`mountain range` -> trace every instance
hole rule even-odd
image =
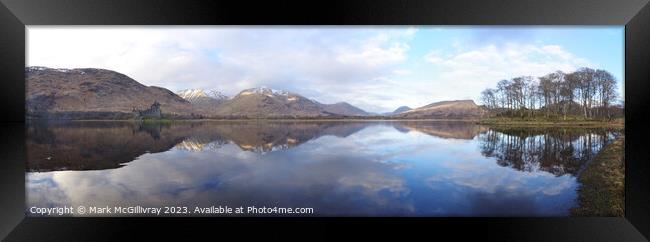
[[[399,114],[404,112],[412,110],[413,109],[407,106],[400,106],[392,112],[384,113],[383,114],[383,115],[388,116]]]
[[[41,67],[25,67],[27,87],[26,99],[27,117],[33,119],[126,119],[133,118],[137,110],[144,110],[150,107],[154,102],[158,102],[165,117],[172,118],[340,118],[349,117],[372,118],[388,118],[473,119],[482,117],[487,111],[470,100],[447,101],[434,103],[413,109],[404,105],[389,113],[377,114],[367,112],[346,102],[340,102],[332,104],[324,104],[296,93],[264,87],[258,87],[243,90],[233,97],[229,97],[216,90],[189,89],[173,92],[161,87],[146,86],[123,74],[109,70],[92,68],[60,69]]]
[[[291,117],[311,117],[330,116],[331,114],[326,112],[321,106],[309,99],[297,94],[265,87],[260,87],[243,90],[235,96],[217,107],[212,115],[223,117],[265,118],[266,117],[274,118]]]
[[[196,104],[206,103],[219,104],[229,99],[229,97],[216,90],[211,91],[207,91],[200,89],[186,89],[175,93],[182,98],[192,103],[198,103]]]
[[[229,97],[216,90],[207,91],[200,89],[186,89],[175,93],[180,97],[186,100],[192,104],[194,110],[198,113],[204,114],[208,114],[214,112],[216,108],[224,102],[228,101]]]
[[[327,112],[340,115],[349,116],[368,116],[372,114],[365,111],[346,102],[337,102],[339,103],[331,104],[324,104],[316,103],[318,104]]]
[[[437,102],[414,109],[391,115],[400,118],[427,118],[450,119],[478,119],[485,116],[489,113],[484,107],[476,105],[473,100],[457,100],[453,101],[445,101]]]
[[[184,116],[192,113],[193,109],[191,103],[165,88],[153,86],[145,86],[123,74],[108,70],[91,68],[69,69],[57,69],[41,67],[27,67],[25,71],[26,81],[26,110],[28,118],[61,119],[123,119],[131,117],[134,109],[147,109],[153,102],[158,101],[163,106],[167,114],[172,115]]]

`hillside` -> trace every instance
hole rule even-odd
[[[400,106],[392,112],[383,113],[382,115],[389,116],[399,114],[408,111],[412,110],[413,109],[407,106]]]
[[[308,99],[300,95],[284,91],[276,90],[264,87],[258,87],[244,90],[231,99],[224,102],[216,109],[214,115],[221,117],[236,117],[257,118],[268,117],[272,118],[287,117],[309,117],[330,116],[330,114],[326,113],[319,105]]]
[[[365,116],[369,115],[369,113],[365,111],[346,102],[338,102],[340,103],[330,104],[320,104],[324,110],[325,111],[333,114],[347,116]]]
[[[478,119],[487,116],[487,110],[477,105],[471,100],[457,100],[455,101],[445,101],[437,102],[407,111],[394,115],[391,117],[404,118],[419,118],[442,119]]]
[[[145,86],[125,75],[114,71],[90,68],[74,69],[57,69],[41,67],[26,67],[25,72],[27,86],[26,91],[27,114],[28,118],[114,119],[131,117],[134,108],[143,110],[149,108],[151,104],[157,101],[161,103],[163,112],[172,115],[188,115],[193,112],[192,105],[187,101],[167,89],[153,86]]]
[[[207,91],[200,89],[181,90],[176,94],[162,87],[146,86],[123,74],[114,71],[92,68],[70,69],[57,69],[42,67],[27,67],[25,70],[27,86],[26,100],[27,104],[27,118],[32,119],[130,119],[134,118],[133,110],[147,110],[155,101],[159,102],[163,118],[332,118],[355,117],[371,117],[378,114],[369,113],[346,102],[340,102],[332,104],[323,104],[295,93],[263,87],[247,89],[230,98],[217,91]],[[404,106],[398,108],[392,113],[384,114],[385,118],[468,119],[477,119],[487,116],[485,108],[477,105],[471,100],[459,100],[438,102],[414,109]]]

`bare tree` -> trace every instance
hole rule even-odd
[[[486,88],[481,94],[481,98],[484,105],[489,109],[494,109],[497,107],[496,94],[496,90],[490,88]]]
[[[548,117],[555,103],[556,98],[557,94],[556,92],[557,90],[555,81],[554,83],[555,77],[554,72],[550,74],[546,75],[539,78],[540,81],[538,89],[541,94],[543,98],[544,106],[546,113],[546,117]]]
[[[525,106],[525,97],[524,93],[525,85],[525,77],[515,77],[517,78],[513,78],[508,89],[510,90],[510,94],[512,97],[515,109],[518,109],[519,114],[523,117]]]
[[[579,90],[582,103],[583,111],[584,118],[588,118],[592,117],[591,112],[592,105],[594,96],[596,92],[596,87],[594,79],[595,79],[595,75],[596,71],[590,68],[581,68],[575,72],[578,83],[577,89]]]
[[[527,100],[527,104],[526,104],[529,109],[530,112],[529,116],[534,116],[534,111],[536,108],[537,99],[538,95],[537,94],[538,79],[530,76],[526,76],[524,81],[525,87],[524,91],[524,95]]]
[[[598,87],[600,101],[599,105],[600,104],[608,119],[610,118],[610,114],[609,107],[611,103],[615,101],[617,97],[616,90],[616,81],[614,77],[608,72],[604,70],[597,70],[595,74],[596,79],[596,83]]]
[[[509,94],[508,87],[510,85],[510,81],[506,80],[502,80],[498,82],[497,86],[497,90],[499,101],[500,99],[501,108],[509,109],[511,108],[510,103],[511,105],[511,98]]]
[[[535,117],[535,110],[543,110],[548,119],[552,114],[555,118],[560,115],[566,120],[569,114],[580,115],[580,111],[585,119],[605,116],[610,117],[610,105],[617,100],[616,79],[608,71],[586,68],[581,68],[572,73],[565,73],[558,71],[536,78],[529,76],[522,76],[499,81],[495,89],[487,88],[481,94],[481,99],[488,108],[502,110],[498,115],[518,116],[523,117],[527,115]]]

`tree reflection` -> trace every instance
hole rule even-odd
[[[577,176],[588,162],[599,152],[601,148],[613,140],[618,133],[616,130],[594,128],[590,129],[582,128],[552,128],[548,129],[534,128],[495,128],[479,135],[481,153],[487,157],[494,157],[499,165],[513,168],[520,171],[532,172],[540,170],[559,176],[566,174]]]
[[[599,151],[602,146],[611,141],[614,131],[603,129],[550,128],[546,129],[532,128],[489,128],[466,122],[393,122],[311,121],[307,122],[291,121],[226,121],[222,122],[183,122],[170,124],[152,123],[114,122],[29,123],[27,127],[27,163],[29,171],[80,170],[90,170],[118,168],[146,153],[164,152],[173,149],[188,151],[220,150],[224,145],[233,144],[242,150],[262,154],[275,151],[290,149],[323,136],[330,135],[344,138],[373,125],[393,126],[398,132],[415,131],[439,138],[473,139],[478,135],[482,154],[488,157],[495,157],[498,164],[523,171],[543,170],[559,176],[567,173],[576,175],[585,162],[589,160]]]

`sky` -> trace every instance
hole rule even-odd
[[[232,97],[244,89],[263,86],[297,93],[324,103],[347,102],[370,112],[388,112],[405,105],[414,108],[438,101],[472,99],[480,105],[480,92],[486,88],[495,87],[498,81],[519,76],[540,76],[559,70],[569,73],[581,67],[602,69],[612,73],[617,80],[620,97],[623,97],[624,69],[624,26],[319,26],[128,26],[27,26],[26,66],[42,66],[54,68],[101,68],[120,72],[147,86],[159,86],[174,91],[196,88],[219,91]]]

